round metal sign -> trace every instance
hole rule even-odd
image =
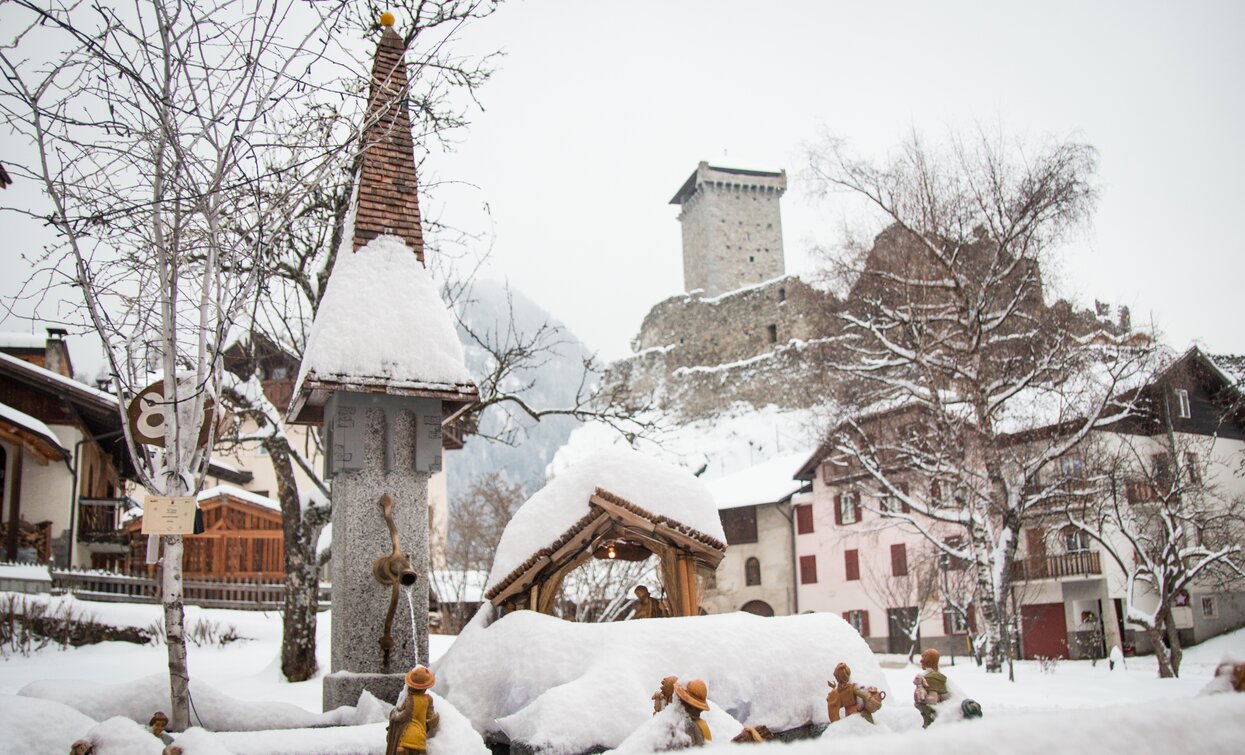
[[[173,402],[165,396],[163,380],[159,380],[140,391],[128,405],[127,412],[128,423],[132,434],[136,441],[143,444],[164,448],[166,423],[173,412]],[[198,448],[207,445],[212,420],[214,416],[214,403],[210,397],[205,400],[203,421],[197,440]]]

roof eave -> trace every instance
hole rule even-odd
[[[291,424],[308,425],[322,424],[323,420],[323,407],[332,393],[340,392],[389,395],[418,398],[430,398],[440,400],[444,408],[451,413],[459,412],[479,402],[479,390],[473,383],[429,383],[423,386],[396,385],[388,381],[362,377],[345,377],[338,379],[323,379],[311,375],[301,381],[291,401],[286,417]]]

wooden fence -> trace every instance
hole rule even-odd
[[[242,579],[198,580],[188,579],[183,582],[185,604],[209,608],[221,608],[247,610],[279,610],[284,604],[285,584],[278,582]],[[71,593],[80,599],[107,602],[158,603],[159,598],[157,578],[151,576],[131,575],[93,571],[85,572],[52,570],[53,592]],[[331,600],[331,586],[321,583],[318,609],[328,610]]]

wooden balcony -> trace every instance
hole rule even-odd
[[[1017,581],[1026,581],[1048,579],[1058,579],[1101,575],[1100,554],[1096,551],[1088,550],[1064,554],[1030,557],[1016,560],[1012,566],[1012,580]]]
[[[118,517],[120,511],[124,510],[125,499],[91,498],[79,498],[78,541],[85,543],[101,543],[124,544],[129,542],[129,536],[121,530]]]

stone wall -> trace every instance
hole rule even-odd
[[[655,305],[646,316],[632,345],[637,352],[657,348],[666,348],[668,365],[673,368],[701,365],[722,365],[749,359],[774,350],[793,340],[806,341],[828,336],[834,326],[832,315],[839,305],[832,295],[819,291],[795,276],[782,276],[758,284],[713,297],[693,293],[672,297]]]

